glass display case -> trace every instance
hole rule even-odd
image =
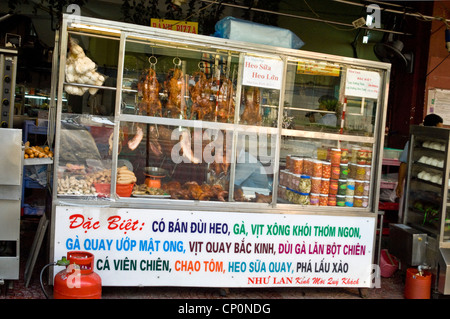
[[[329,265],[338,258],[345,261],[348,271],[334,274],[337,285],[370,287],[373,274],[380,175],[390,69],[389,64],[236,41],[96,19],[64,15],[60,35],[56,113],[52,222],[52,241],[55,257],[74,248],[94,249],[89,243],[115,241],[114,247],[96,251],[97,265],[105,285],[272,286],[276,263],[298,267],[282,270],[286,278],[294,273],[302,274],[301,257],[319,264],[326,258]],[[152,265],[150,258],[167,259],[162,274],[140,269],[124,275],[119,268],[121,257],[143,265]],[[284,253],[284,246],[297,241],[320,245],[320,251],[308,254],[299,247],[297,252]],[[251,277],[252,258],[257,258],[272,276]],[[325,285],[328,279],[318,280],[320,273],[311,271],[311,278],[300,281],[311,286]],[[209,249],[201,251],[201,242],[218,243],[226,250],[217,255]],[[149,239],[162,240],[164,250],[148,254]],[[337,243],[344,248],[337,254],[328,254],[325,248]],[[125,256],[120,243],[134,244]],[[210,262],[212,257],[218,260],[207,269],[196,268]],[[114,260],[113,269],[100,266],[110,260]],[[65,93],[68,107],[64,108],[61,98]],[[196,266],[187,275],[186,265]]]
[[[449,169],[448,165],[449,161],[448,155],[450,130],[443,128],[416,126],[411,126],[411,133],[408,176],[406,188],[406,201],[404,219],[404,223],[416,229],[423,231],[436,239],[440,248],[450,248],[450,218],[448,210],[448,184]]]
[[[66,95],[69,107],[60,110],[57,124],[58,138],[56,200],[78,199],[123,201],[164,200],[217,201],[225,208],[237,202],[270,204],[270,209],[351,209],[362,212],[374,212],[377,201],[380,147],[384,129],[386,89],[390,68],[388,64],[337,57],[326,57],[296,50],[247,47],[210,37],[170,34],[170,39],[160,30],[129,30],[120,25],[103,26],[100,20],[91,25],[89,21],[83,25],[68,22],[67,37],[62,37],[62,50],[67,46],[68,54],[61,57],[59,95]],[[121,178],[119,168],[127,165],[129,179]],[[85,185],[75,189],[72,185]]]
[[[425,235],[427,239],[423,249],[416,245],[410,248],[409,254],[422,257],[419,260],[421,266],[429,269],[436,279],[432,284],[432,292],[450,295],[450,232],[449,195],[450,168],[448,164],[450,162],[449,153],[450,130],[446,128],[412,126],[410,130],[410,137],[408,159],[408,173],[406,181],[405,205],[403,209],[403,225],[399,225],[397,233],[403,235],[402,232],[410,231]]]

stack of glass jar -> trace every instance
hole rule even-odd
[[[356,147],[350,150],[333,148],[328,149],[326,158],[316,159],[308,157],[296,156],[286,156],[286,169],[280,171],[279,178],[279,182],[278,197],[296,204],[318,206],[367,207],[370,189],[371,161],[371,151],[360,149]]]

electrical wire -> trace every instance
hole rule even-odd
[[[265,13],[269,14],[273,14],[286,17],[306,20],[326,23],[336,25],[347,26],[351,28],[346,30],[344,29],[341,30],[348,31],[353,31],[354,27],[352,24],[334,21],[329,20],[325,20],[321,18],[306,16],[301,16],[283,12],[277,12],[253,7],[249,8],[246,6],[239,5],[232,3],[224,2],[220,1],[221,5],[247,10],[251,10],[257,12]],[[401,32],[393,30],[389,30],[381,28],[371,28],[362,26],[361,29],[369,29],[376,32],[391,33],[395,34],[408,35],[412,35],[409,33]],[[205,2],[219,4],[216,0],[199,0]]]
[[[429,73],[430,74],[438,67],[450,56],[450,51],[447,56],[440,62],[430,71],[426,74],[425,78],[428,77]]]
[[[212,2],[204,7],[199,9],[199,10],[188,16],[186,18],[175,23],[172,25],[176,25],[180,23],[188,21],[190,18],[198,14],[202,11],[217,3]],[[219,2],[218,6],[219,4],[220,6],[220,2],[224,1],[223,0]]]
[[[43,267],[40,273],[40,283],[41,289],[43,292],[46,298],[47,299],[48,299],[48,295],[44,288],[42,279],[44,270],[48,267],[51,266],[58,264],[55,262],[47,264]]]
[[[358,29],[357,27],[349,28],[351,29],[341,28],[337,27],[325,21],[324,23],[333,28],[340,31],[355,31],[353,30]],[[309,4],[306,0],[302,0],[309,9],[317,18],[322,19]]]

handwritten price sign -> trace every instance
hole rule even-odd
[[[54,248],[55,260],[71,251],[88,251],[94,253],[96,272],[100,275],[104,286],[162,286],[245,287],[306,287],[371,287],[373,280],[372,260],[375,217],[267,214],[222,212],[202,212],[142,209],[75,207],[57,206],[56,211]]]
[[[244,85],[260,87],[272,89],[281,89],[282,82],[284,69],[283,68],[283,61],[274,59],[269,59],[257,57],[249,56],[245,56],[244,62],[243,75],[243,80],[242,84]]]
[[[352,96],[369,98],[376,99],[378,98],[380,90],[381,78],[378,72],[362,70],[352,69],[348,69],[346,74],[345,93],[346,96]]]

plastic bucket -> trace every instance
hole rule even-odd
[[[130,197],[134,186],[134,183],[130,184],[116,184],[116,192],[118,196],[123,197]]]
[[[109,183],[94,183],[94,186],[99,197],[108,197],[110,196],[110,192],[111,184]]]
[[[406,278],[404,294],[406,299],[430,299],[431,291],[431,273],[426,271],[422,271],[422,275],[421,276],[416,268],[408,268],[406,274]]]
[[[381,249],[380,268],[381,276],[387,278],[391,277],[398,268],[398,261],[391,255],[389,253],[386,249],[383,249],[382,251]]]

